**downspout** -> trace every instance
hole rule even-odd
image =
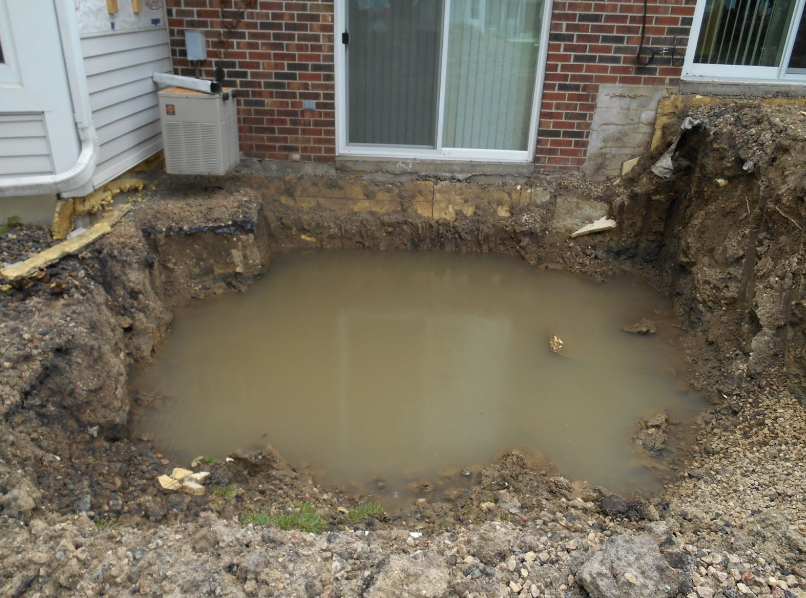
[[[74,12],[71,13],[67,0],[53,0],[55,5],[65,63],[77,130],[81,144],[81,151],[74,166],[63,172],[50,175],[23,176],[0,179],[0,197],[33,195],[56,194],[80,188],[92,179],[98,158],[100,146],[93,123],[77,21]]]

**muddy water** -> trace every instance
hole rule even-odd
[[[643,450],[629,441],[636,421],[664,407],[673,418],[684,419],[702,405],[678,387],[675,334],[667,300],[638,281],[623,279],[602,284],[564,273],[540,272],[520,261],[496,256],[429,253],[392,254],[355,252],[289,256],[274,263],[266,277],[243,295],[231,295],[200,304],[178,316],[153,365],[135,377],[136,388],[161,397],[158,408],[139,410],[133,427],[152,434],[158,448],[189,458],[202,454],[220,458],[236,449],[273,444],[289,461],[306,464],[328,481],[346,485],[383,478],[389,491],[401,491],[413,479],[435,477],[442,469],[489,464],[500,451],[520,447],[538,451],[566,474],[621,492],[653,485]],[[648,315],[656,321],[660,334],[649,337],[623,333],[622,328]],[[565,343],[561,356],[549,351],[549,333],[557,334]]]

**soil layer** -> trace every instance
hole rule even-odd
[[[344,213],[277,202],[254,176],[163,180],[112,232],[86,250],[0,292],[0,596],[113,595],[352,596],[583,595],[597,592],[579,571],[614,535],[648,533],[683,581],[666,595],[799,595],[806,564],[806,467],[806,424],[802,404],[806,357],[806,287],[804,265],[806,120],[796,107],[749,104],[714,104],[695,110],[700,125],[683,137],[674,158],[675,174],[662,180],[648,170],[657,155],[647,156],[623,181],[595,187],[576,181],[552,181],[553,200],[513,207],[505,214],[483,206],[452,221],[422,218],[404,198],[392,213]],[[519,256],[538,268],[562,269],[605,279],[616,273],[639,274],[669,294],[688,331],[685,341],[693,387],[706,395],[713,406],[700,419],[696,440],[686,454],[647,456],[669,467],[664,491],[650,498],[620,497],[559,476],[548,466],[517,450],[475,473],[470,492],[450,493],[462,471],[446,472],[444,486],[422,488],[420,500],[356,521],[351,511],[368,497],[324,487],[269,448],[210,465],[213,487],[203,496],[162,492],[155,479],[175,467],[147,440],[126,433],[131,397],[127,387],[127,368],[149,360],[177,307],[212,294],[245,290],[279,252],[342,248],[479,251]],[[612,232],[570,240],[550,229],[558,199],[569,195],[607,203],[620,226]],[[327,530],[316,536],[241,523],[242,514],[260,510],[276,516],[305,500],[315,505]],[[4,260],[22,259],[42,235],[17,230],[25,244],[2,238]]]

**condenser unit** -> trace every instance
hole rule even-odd
[[[229,172],[240,160],[235,90],[224,90],[218,93],[207,93],[176,87],[159,91],[159,97],[166,168],[168,174],[197,174],[222,175]]]

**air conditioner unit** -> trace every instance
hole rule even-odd
[[[238,137],[237,107],[234,90],[224,90],[219,93],[206,93],[180,88],[171,88],[159,92],[159,98],[166,170],[170,174],[197,174],[222,175],[228,172],[238,164],[240,157]]]

